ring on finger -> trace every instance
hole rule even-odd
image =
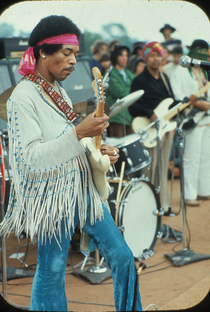
[[[114,156],[118,155],[117,154],[116,150],[114,150]]]
[[[103,133],[104,131],[104,133],[107,132],[107,129],[104,129]]]

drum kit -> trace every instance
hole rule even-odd
[[[160,204],[159,195],[156,189],[144,175],[141,175],[141,170],[150,166],[152,160],[148,152],[145,148],[139,134],[131,134],[121,138],[107,138],[103,141],[109,145],[114,146],[118,148],[120,157],[117,163],[113,166],[111,166],[109,171],[107,174],[107,181],[109,185],[109,196],[108,201],[111,213],[126,242],[132,251],[135,258],[139,260],[146,259],[153,255],[153,249],[157,240],[161,235],[160,229],[161,223],[161,219],[160,215],[152,213],[155,211],[160,211]]]
[[[160,201],[158,192],[147,177],[141,174],[141,170],[150,166],[152,159],[143,142],[147,135],[146,131],[141,134],[137,133],[126,135],[121,138],[108,137],[104,134],[101,142],[118,148],[120,157],[117,163],[113,167],[112,165],[107,173],[107,182],[109,186],[109,196],[108,201],[112,217],[113,217],[125,240],[132,251],[136,259],[140,260],[144,258],[148,258],[154,253],[153,249],[158,238],[161,237],[161,216],[158,212],[154,214],[154,211],[160,211]],[[144,94],[144,90],[139,90],[128,95],[121,99],[118,99],[111,108],[105,105],[105,113],[110,117],[115,115],[131,105]],[[73,105],[74,109],[83,119],[87,116],[87,112],[94,112],[94,106],[89,107],[87,101],[79,103]],[[120,178],[122,166],[124,164],[123,177]]]
[[[119,149],[120,158],[116,164],[115,170],[109,172],[111,176],[107,176],[107,180],[110,186],[110,195],[108,201],[112,215],[119,229],[122,233],[136,260],[148,259],[154,253],[153,249],[156,243],[157,239],[162,237],[163,233],[161,226],[161,216],[175,216],[171,211],[170,205],[168,212],[164,212],[160,204],[160,187],[155,188],[141,173],[141,169],[150,166],[152,160],[144,145],[145,136],[147,132],[147,127],[135,134],[129,135],[119,138],[111,138],[105,137],[104,142]],[[176,128],[175,137],[179,138],[180,176],[180,199],[182,219],[182,233],[180,231],[183,249],[173,253],[165,254],[166,257],[171,260],[174,266],[182,266],[194,262],[210,258],[210,254],[196,254],[189,246],[189,242],[187,238],[187,230],[186,207],[184,200],[184,175],[183,170],[184,166],[183,162],[184,150],[184,134],[182,128],[182,123],[178,124],[179,116],[179,108],[177,114],[177,124],[180,125]],[[155,126],[157,133],[157,154],[161,155],[160,146],[159,123],[163,115],[148,126],[148,127]],[[158,179],[160,182],[160,172],[159,159],[157,163]],[[173,162],[171,183],[173,179],[175,161]],[[116,176],[113,177],[114,171]]]
[[[108,137],[106,133],[102,136],[101,144],[105,143],[111,146],[118,148],[120,157],[117,163],[111,167],[107,173],[107,181],[109,188],[109,195],[108,202],[111,214],[136,260],[147,259],[154,254],[153,250],[158,238],[162,237],[161,226],[161,220],[159,192],[144,175],[140,175],[143,168],[149,168],[152,161],[149,153],[145,147],[143,142],[147,136],[147,132],[143,131],[141,133],[137,133],[126,135],[121,138]],[[98,284],[111,276],[109,270],[105,271],[106,267],[102,265],[104,258],[99,262],[99,255],[96,248],[95,265],[85,270],[83,270],[89,256],[86,256],[82,265],[81,270],[75,270],[74,274],[94,284]],[[105,106],[105,112],[109,117],[119,113],[132,104],[143,95],[144,91],[139,90],[121,99],[117,100],[115,104],[111,107]],[[79,103],[73,105],[75,111],[83,118],[87,117],[88,105],[88,101]],[[90,109],[94,112],[94,105]]]

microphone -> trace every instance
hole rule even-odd
[[[104,77],[103,78],[103,85],[104,89],[107,89],[109,86],[109,84],[108,84],[111,73],[113,66],[111,65],[109,69],[106,73]]]
[[[191,58],[189,56],[185,55],[184,55],[180,57],[179,61],[179,65],[180,65],[185,68],[190,67],[201,68],[205,70],[206,71],[210,71],[210,62],[207,62]]]

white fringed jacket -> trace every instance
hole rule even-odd
[[[96,218],[101,219],[103,215],[102,204],[91,178],[91,173],[83,146],[77,139],[74,131],[74,127],[64,114],[52,103],[44,96],[39,86],[33,82],[27,81],[21,81],[16,87],[7,103],[8,134],[9,136],[9,160],[13,176],[8,207],[4,220],[0,225],[0,233],[9,233],[14,230],[17,236],[24,230],[32,239],[37,235],[44,241],[48,237],[49,239],[59,231],[61,220],[65,217],[66,231],[66,235],[70,235],[70,227],[74,225],[74,216],[76,203],[78,203],[80,226],[82,228],[86,220],[87,205],[86,196],[88,183],[92,203],[90,212],[91,214],[91,223],[93,224]],[[62,95],[68,104],[73,106],[65,91],[61,88]],[[85,169],[81,171],[79,167]],[[95,207],[93,211],[93,202]]]

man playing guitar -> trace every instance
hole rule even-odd
[[[200,200],[210,200],[210,183],[209,185],[210,175],[209,159],[210,155],[210,96],[207,73],[201,67],[193,67],[185,68],[178,66],[171,76],[171,83],[176,99],[179,100],[188,97],[190,98],[191,106],[185,113],[184,117],[188,119],[189,118],[189,122],[184,124],[183,128],[185,136],[185,146],[183,163],[184,169],[184,192],[185,204],[191,206],[200,206]],[[209,46],[205,40],[199,39],[195,39],[189,48],[188,56],[193,59],[197,59],[207,61]],[[192,118],[188,117],[193,117],[198,122],[192,123]],[[201,92],[206,86],[206,91]]]
[[[144,116],[148,118],[152,122],[156,120],[157,116],[154,111],[157,106],[164,100],[168,98],[174,98],[173,92],[171,88],[169,80],[166,74],[165,74],[160,71],[163,55],[163,48],[161,44],[157,42],[150,42],[144,46],[142,53],[142,57],[146,64],[144,71],[136,77],[134,79],[131,86],[131,92],[134,92],[138,90],[143,90],[145,91],[142,97],[129,107],[129,112],[133,117]],[[171,131],[165,134],[160,142],[160,148],[162,152],[163,159],[160,162],[160,181],[158,181],[157,180],[157,150],[156,146],[152,148],[147,148],[153,160],[152,167],[152,174],[151,181],[157,188],[160,182],[161,196],[161,205],[164,210],[168,210],[167,178],[168,176],[168,166],[169,160],[173,137],[173,132]],[[148,170],[142,173],[148,174]]]
[[[33,282],[31,300],[31,310],[38,311],[67,311],[67,301],[65,291],[65,275],[66,261],[71,238],[76,225],[80,222],[80,227],[94,243],[111,270],[113,279],[116,311],[142,311],[138,280],[133,255],[116,225],[106,205],[100,198],[92,179],[91,172],[84,148],[80,140],[86,137],[93,137],[102,135],[109,125],[107,116],[97,117],[95,112],[86,117],[82,122],[78,123],[78,117],[72,109],[72,104],[67,94],[57,81],[62,81],[73,72],[79,50],[79,43],[80,31],[74,23],[64,16],[50,16],[41,20],[31,33],[29,40],[29,48],[23,55],[19,68],[19,73],[24,77],[16,87],[7,103],[8,119],[8,129],[10,153],[9,158],[13,174],[13,179],[7,212],[1,226],[1,234],[13,231],[18,235],[24,230],[31,239],[38,238],[38,259],[36,271]],[[101,145],[102,153],[108,155],[112,165],[118,160],[118,149],[107,145]]]

